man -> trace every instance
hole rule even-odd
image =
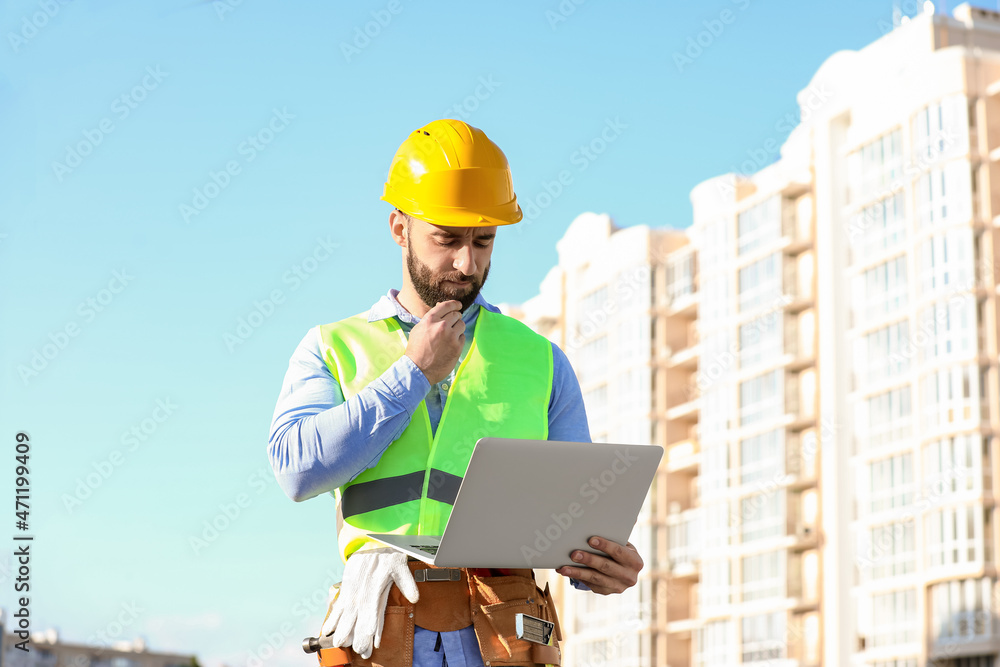
[[[551,598],[534,587],[530,571],[482,572],[461,570],[461,582],[415,583],[413,572],[427,567],[365,538],[365,533],[442,534],[475,440],[481,435],[590,442],[580,387],[562,350],[485,301],[479,293],[488,275],[497,228],[522,220],[505,154],[480,130],[457,120],[439,120],[413,132],[394,156],[382,199],[396,207],[389,216],[390,236],[402,248],[403,284],[376,302],[368,312],[310,330],[292,357],[270,428],[269,456],[279,484],[295,502],[333,491],[338,502],[338,543],[345,563],[344,580],[322,628],[336,646],[350,647],[351,664],[477,667],[489,660],[494,664],[557,663],[559,655],[490,635],[493,626],[511,623],[513,616],[484,604],[477,615],[475,590],[495,583],[499,601],[516,588],[529,591],[519,596],[545,616]],[[618,593],[635,584],[642,562],[634,548],[595,536],[591,544],[607,556],[575,551],[573,559],[586,567],[564,567],[556,571],[598,594]]]

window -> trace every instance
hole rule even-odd
[[[614,282],[613,293],[610,297],[613,306],[605,308],[605,312],[609,315],[615,313],[637,308],[647,309],[651,305],[652,289],[652,272],[650,266],[645,264],[638,264],[622,270],[616,274]]]
[[[736,641],[733,622],[728,620],[707,623],[695,631],[695,664],[701,667],[726,667],[731,663],[729,651]]]
[[[698,588],[699,604],[699,610],[703,616],[713,610],[726,610],[731,603],[731,567],[729,559],[711,559],[703,558],[701,566],[701,580]]]
[[[989,639],[997,634],[994,625],[993,616],[996,612],[992,592],[997,580],[990,578],[952,580],[930,586],[932,629],[932,640],[938,643],[980,641]]]
[[[737,364],[737,352],[736,345],[730,342],[731,337],[728,331],[720,331],[716,330],[701,339],[701,364],[695,380],[697,385],[703,390],[703,394],[707,393],[707,389],[723,383],[728,380]],[[716,413],[720,416],[729,414],[728,410]]]
[[[584,403],[590,430],[595,437],[601,434],[606,434],[608,427],[608,414],[609,410],[607,385],[603,384],[593,389],[589,390],[583,394]]]
[[[852,201],[865,201],[900,188],[902,176],[902,147],[901,130],[897,129],[866,144],[849,156],[848,163],[851,195]]]
[[[944,367],[930,373],[922,378],[921,387],[923,402],[921,411],[922,427],[926,430],[934,431],[943,428],[954,428],[958,425],[978,425],[980,418],[980,368],[976,365],[965,364]]]
[[[669,257],[667,261],[667,286],[668,302],[673,302],[694,294],[695,290],[695,254],[693,250],[686,249]]]
[[[740,367],[746,367],[766,361],[773,361],[783,353],[783,312],[779,310],[772,310],[739,327],[740,355]]]
[[[868,513],[874,514],[910,506],[914,501],[916,488],[913,461],[913,454],[903,453],[892,457],[870,462],[865,467],[859,491],[863,509]]]
[[[948,507],[929,512],[925,519],[925,542],[924,549],[929,567],[950,567],[956,564],[983,563],[985,555],[984,534],[984,507],[980,504]]]
[[[700,539],[701,533],[701,508],[694,508],[678,514],[672,514],[667,518],[668,530],[668,550],[669,565],[671,569],[686,564],[692,564],[699,560],[703,547]]]
[[[918,667],[918,663],[917,658],[904,658],[900,659],[895,659],[871,662],[871,667]]]
[[[893,314],[906,306],[908,301],[908,282],[905,256],[900,256],[868,269],[854,280],[854,297],[855,319],[859,325]]]
[[[584,344],[579,350],[577,358],[577,370],[581,386],[591,384],[606,377],[609,364],[608,338],[605,334]]]
[[[857,435],[862,444],[870,448],[877,448],[897,443],[909,437],[912,432],[912,399],[910,386],[903,386],[876,395],[858,402],[855,407],[855,424]]]
[[[920,165],[928,165],[938,161],[945,156],[965,153],[968,147],[969,119],[967,101],[963,95],[952,95],[932,103],[917,113],[913,123],[914,153],[915,162]]]
[[[604,332],[610,315],[619,308],[620,304],[616,303],[609,298],[609,289],[605,286],[590,292],[582,297],[578,303],[575,332],[576,340],[590,338],[597,334]]]
[[[770,488],[740,500],[740,515],[738,519],[741,529],[741,538],[743,543],[782,536],[786,535],[785,493],[774,484]]]
[[[751,252],[779,239],[781,235],[782,214],[781,199],[780,195],[775,195],[739,214],[737,222],[738,232],[738,254],[743,255]]]
[[[735,401],[732,390],[724,383],[711,381],[712,372],[709,368],[707,372],[699,374],[698,378],[701,389],[701,416],[698,427],[701,438],[704,443],[713,443],[726,436],[735,418]]]
[[[916,214],[917,224],[922,228],[926,228],[969,221],[971,214],[971,167],[967,161],[959,160],[932,169],[918,178],[916,184]]]
[[[947,289],[952,292],[958,289],[967,289],[973,285],[975,277],[975,261],[973,257],[973,234],[971,228],[964,228],[935,233],[919,245],[919,283],[922,293],[929,294]]]
[[[779,479],[784,475],[785,462],[784,443],[784,429],[776,429],[753,437],[742,440],[740,444],[740,481],[743,485]]]
[[[781,257],[780,253],[773,253],[739,270],[739,305],[740,313],[766,306],[774,307],[782,302]]]
[[[968,295],[960,298],[950,298],[947,302],[941,301],[924,308],[919,314],[918,335],[923,335],[917,342],[921,351],[921,361],[925,362],[973,356],[976,352],[978,335],[975,308],[976,304],[975,299]]]
[[[880,382],[901,376],[909,372],[912,358],[916,351],[909,335],[909,323],[905,319],[876,330],[855,341],[855,368],[858,375],[857,384],[861,385]]]
[[[784,391],[783,372],[779,369],[745,381],[740,384],[740,427],[750,425],[769,419],[780,417],[784,411]]]
[[[852,221],[849,230],[849,238],[852,248],[853,263],[866,263],[896,248],[906,240],[906,224],[904,198],[904,193],[900,191],[874,203],[862,209]]]
[[[645,362],[648,358],[651,347],[649,320],[639,317],[630,317],[621,319],[616,329],[615,354],[619,363],[625,363],[638,361]]]
[[[917,553],[915,543],[915,521],[905,520],[871,527],[859,534],[859,554],[858,565],[864,580],[871,581],[915,573],[917,562]]]
[[[705,224],[697,241],[699,263],[701,273],[708,274],[720,271],[728,267],[733,258],[731,222],[726,218],[716,219]]]
[[[651,404],[651,370],[647,367],[637,367],[633,367],[618,373],[614,380],[614,412],[612,416],[617,424],[621,425],[626,421],[641,422],[648,422],[648,417]]]
[[[785,615],[783,611],[774,613],[743,617],[742,622],[742,663],[766,662],[785,659],[787,648],[785,638]]]
[[[705,444],[702,449],[701,477],[702,489],[708,495],[726,490],[729,486],[728,481],[730,472],[729,467],[729,447],[726,442],[719,443]]]
[[[989,461],[984,457],[982,436],[978,432],[945,438],[928,444],[924,448],[924,480],[934,492],[940,494],[959,494],[967,492],[982,492],[984,476],[993,474],[991,470],[983,464]]]
[[[710,274],[702,273],[700,277],[700,308],[703,307],[704,313],[699,310],[699,317],[706,330],[724,323],[727,318],[731,316],[732,310],[729,288],[730,284],[726,275],[722,273]]]
[[[741,593],[743,602],[748,602],[771,598],[786,598],[786,550],[779,550],[743,557],[741,561]]]
[[[918,641],[920,624],[917,617],[916,591],[912,590],[901,590],[882,594],[873,595],[870,601],[870,614],[866,614],[870,620],[870,624],[859,623],[859,628],[870,627],[870,647],[876,648],[914,642]]]
[[[702,506],[704,521],[704,525],[709,525],[717,527],[730,527],[730,501],[704,502]],[[735,532],[731,529],[727,530],[718,530],[706,531],[702,532],[705,549],[726,549],[733,541],[732,536]]]

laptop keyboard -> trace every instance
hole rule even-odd
[[[436,555],[438,550],[438,546],[423,545],[410,545],[410,547],[422,551],[431,555]]]

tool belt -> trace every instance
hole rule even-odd
[[[348,647],[342,649],[324,649],[319,656],[321,665],[350,665],[354,667],[412,667],[415,626],[438,632],[451,632],[473,625],[485,666],[561,665],[561,655],[558,644],[562,637],[554,603],[547,584],[544,590],[537,588],[531,569],[509,570],[510,574],[499,576],[484,576],[476,573],[486,570],[435,568],[418,561],[410,561],[408,565],[416,580],[420,597],[416,605],[410,603],[393,584],[388,598],[380,647],[374,649],[370,658],[364,659]],[[520,612],[555,624],[553,646],[543,645],[516,637],[515,618]]]

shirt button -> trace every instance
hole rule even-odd
[[[448,391],[450,386],[448,382],[442,382],[441,385],[441,390],[445,392],[447,392]]]

